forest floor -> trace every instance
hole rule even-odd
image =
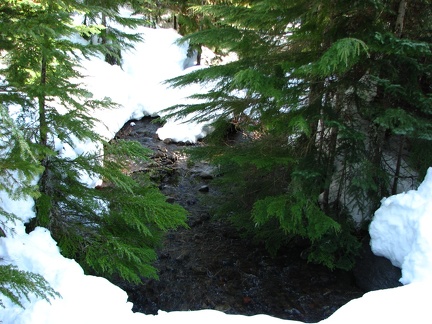
[[[241,237],[238,232],[230,223],[211,218],[209,209],[200,198],[214,194],[208,165],[201,163],[191,165],[182,151],[186,144],[159,141],[155,132],[160,125],[156,124],[152,118],[146,117],[141,120],[127,123],[118,134],[117,138],[136,140],[153,150],[152,164],[154,178],[169,201],[180,204],[189,212],[188,221],[189,228],[182,228],[167,233],[163,246],[158,252],[159,257],[155,264],[159,274],[159,280],[147,279],[140,285],[116,283],[128,293],[129,299],[134,304],[133,311],[156,315],[158,310],[169,311],[181,311],[205,309],[215,309],[230,314],[240,314],[244,315],[265,314],[284,319],[298,320],[305,322],[317,322],[328,317],[340,307],[355,298],[362,296],[364,292],[355,286],[352,272],[332,271],[322,266],[309,263],[300,256],[301,250],[297,247],[286,249],[274,258],[261,246],[254,245],[247,239]],[[134,166],[133,172],[149,171],[149,166]]]

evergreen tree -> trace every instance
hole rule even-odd
[[[192,1],[180,0],[163,0],[156,3],[149,1],[145,1],[140,5],[135,6],[139,12],[145,12],[154,22],[156,24],[162,20],[162,15],[171,17],[171,19],[163,18],[167,21],[172,22],[172,28],[178,31],[180,35],[188,35],[195,32],[213,28],[215,22],[210,15],[207,15],[197,10],[198,6],[207,5],[213,5],[225,2],[222,0],[196,0]],[[197,58],[197,65],[201,65],[202,44],[197,44],[190,44],[189,51],[189,56],[196,52]]]
[[[73,42],[71,36],[80,33],[94,33],[98,29],[94,26],[74,26],[72,16],[76,11],[87,12],[90,7],[79,1],[11,1],[0,4],[0,9],[2,28],[1,43],[6,51],[4,55],[5,66],[0,72],[5,77],[6,91],[1,93],[3,108],[15,104],[20,114],[14,118],[30,153],[22,163],[35,164],[29,170],[40,175],[37,185],[36,216],[28,226],[29,232],[36,226],[43,226],[50,229],[64,256],[76,259],[86,271],[110,277],[119,276],[127,280],[137,282],[144,276],[157,277],[157,272],[151,264],[156,258],[155,248],[161,243],[161,234],[169,229],[185,225],[185,211],[180,206],[167,203],[164,197],[145,175],[140,178],[133,178],[125,171],[132,161],[146,158],[149,152],[136,142],[105,141],[93,130],[95,121],[91,114],[96,109],[115,109],[115,104],[108,99],[100,100],[92,99],[91,94],[77,83],[81,77],[77,69],[80,58],[92,55],[100,48],[96,45],[84,45]],[[85,152],[72,157],[64,156],[60,143],[74,147],[81,142],[94,142],[97,149],[93,152]],[[82,180],[85,176],[103,178],[105,185],[101,188],[89,186]],[[8,159],[13,165],[18,160],[19,146],[10,151]]]
[[[172,116],[192,116],[196,120],[212,122],[216,130],[208,148],[192,153],[210,159],[219,166],[223,181],[230,184],[226,190],[240,197],[232,204],[225,204],[221,212],[230,215],[232,220],[274,250],[298,236],[305,237],[310,241],[309,260],[321,262],[331,267],[350,268],[358,245],[352,215],[362,222],[369,219],[382,197],[399,191],[398,181],[405,176],[417,180],[415,173],[409,171],[406,152],[414,148],[417,142],[430,145],[431,69],[431,9],[427,1],[390,1],[371,0],[363,1],[334,0],[288,1],[250,1],[246,6],[240,3],[203,6],[196,11],[213,16],[219,27],[187,35],[183,41],[226,49],[238,53],[239,61],[198,71],[171,80],[171,84],[179,87],[191,83],[206,83],[214,85],[208,93],[194,95],[201,103],[170,107]],[[244,138],[240,143],[230,141],[229,131],[242,131]]]
[[[105,60],[112,65],[121,65],[121,54],[122,50],[133,47],[133,43],[142,40],[141,35],[123,31],[116,26],[128,27],[129,29],[133,29],[137,26],[142,25],[148,25],[149,21],[139,18],[128,17],[122,16],[120,9],[129,5],[133,8],[138,7],[139,1],[109,0],[85,0],[84,3],[85,6],[84,25],[89,26],[99,25],[104,27],[97,33],[88,34],[87,37],[91,37],[96,39],[96,43],[100,43],[100,49],[105,55]]]
[[[38,192],[32,181],[41,171],[40,165],[29,148],[28,144],[18,128],[10,117],[8,111],[4,105],[0,103],[0,150],[1,154],[0,163],[0,191],[4,192],[13,199],[17,200],[29,195],[34,197],[38,197]],[[0,294],[0,306],[4,308],[3,296],[9,298],[13,302],[23,308],[21,301],[22,297],[29,298],[30,293],[47,300],[59,296],[59,294],[53,290],[42,276],[34,273],[22,271],[9,264],[0,264]],[[4,209],[0,205],[0,237],[14,236],[13,223],[18,220],[18,216],[11,213]],[[0,262],[5,262],[0,255]]]
[[[7,105],[20,103],[25,105],[26,99],[21,93],[11,91],[6,81],[1,78],[0,85],[0,191],[6,193],[10,198],[18,200],[26,196],[37,198],[39,194],[34,182],[35,177],[42,171],[41,165],[32,151],[27,140],[11,116]],[[59,296],[42,276],[34,273],[22,271],[4,261],[0,255],[0,294],[0,306],[4,308],[3,297],[9,298],[13,302],[22,307],[21,299],[24,297],[28,299],[30,293],[47,300]],[[18,216],[0,207],[0,237],[9,237],[14,235],[13,224],[18,220]],[[0,23],[16,18],[17,13],[12,7],[1,7],[0,12]],[[5,37],[4,32],[0,32],[0,50],[13,48],[10,38]]]

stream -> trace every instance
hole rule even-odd
[[[150,117],[128,122],[118,133],[116,137],[129,140],[135,140],[153,151],[151,167],[139,165],[133,167],[132,172],[150,172],[169,202],[181,204],[189,212],[188,223],[189,227],[167,232],[163,246],[158,252],[158,259],[154,264],[159,272],[159,280],[145,279],[142,284],[137,285],[121,282],[115,282],[128,293],[129,299],[134,305],[133,311],[156,315],[158,310],[169,311],[183,311],[205,309],[215,309],[230,314],[252,315],[265,314],[284,319],[299,320],[307,323],[319,321],[326,318],[347,302],[363,295],[363,291],[356,287],[352,273],[338,270],[332,271],[322,266],[309,263],[300,257],[300,249],[295,247],[282,251],[275,257],[271,257],[263,247],[254,245],[248,240],[241,237],[239,232],[227,222],[213,219],[207,207],[200,198],[213,195],[211,168],[205,162],[190,164],[182,150],[187,144],[158,139],[156,131],[160,126]]]

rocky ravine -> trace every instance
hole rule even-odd
[[[156,314],[158,310],[171,311],[180,311],[204,309],[216,309],[231,314],[251,315],[256,314],[266,314],[285,319],[290,319],[308,322],[316,322],[327,317],[347,302],[362,295],[363,291],[356,287],[351,273],[340,271],[331,271],[322,266],[309,264],[299,256],[301,252],[295,249],[286,250],[275,258],[270,257],[263,247],[251,245],[249,241],[241,238],[238,232],[226,222],[212,220],[207,207],[200,200],[200,196],[212,194],[210,167],[204,163],[189,165],[186,157],[181,151],[185,144],[159,141],[155,132],[159,126],[148,116],[141,120],[126,124],[118,134],[118,138],[136,140],[153,150],[153,171],[161,189],[170,201],[179,203],[189,211],[188,224],[190,228],[173,231],[167,234],[163,248],[158,252],[159,258],[155,264],[159,271],[159,280],[146,280],[140,286],[116,282],[129,294],[129,300],[134,303],[134,311],[150,314]],[[142,171],[143,166],[135,166],[132,171]]]

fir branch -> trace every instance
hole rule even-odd
[[[312,65],[306,66],[302,68],[308,74],[324,77],[334,74],[340,74],[345,72],[352,68],[360,59],[364,53],[367,57],[369,56],[368,47],[365,42],[358,39],[350,38],[342,38],[332,44],[330,48],[325,52],[319,60]]]
[[[24,296],[30,302],[30,295],[34,295],[38,298],[46,299],[49,303],[51,298],[61,298],[60,294],[50,287],[48,282],[41,276],[37,274],[29,272],[18,270],[16,266],[10,265],[0,265],[0,293],[9,299],[15,304],[23,308],[22,299]],[[0,299],[0,306],[5,307],[2,301]]]

